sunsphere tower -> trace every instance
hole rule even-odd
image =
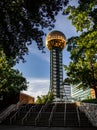
[[[62,58],[62,50],[65,48],[66,44],[66,38],[64,34],[62,32],[58,31],[55,31],[57,30],[51,32],[47,35],[46,40],[46,46],[50,51],[50,90],[53,92],[55,100],[57,98],[58,98],[62,99],[63,97],[63,73]]]

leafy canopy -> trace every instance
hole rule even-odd
[[[71,37],[67,42],[67,49],[70,53],[71,62],[70,62],[69,66],[64,66],[68,77],[65,80],[72,83],[72,84],[76,84],[80,82],[82,82],[84,88],[88,86],[93,87],[95,90],[97,96],[97,87],[96,89],[97,83],[97,0],[94,1],[90,0],[78,0],[78,5],[76,6],[69,5],[65,10],[65,14],[68,14],[68,18],[71,20],[73,25],[75,26],[76,30],[81,32],[80,36]]]
[[[4,93],[8,94],[13,93],[18,93],[22,90],[26,90],[27,86],[27,84],[28,84],[26,80],[18,70],[11,69],[13,68],[7,63],[6,56],[3,51],[2,49],[0,52],[0,95],[3,95]]]
[[[54,27],[55,17],[58,13],[59,11],[63,9],[63,5],[64,6],[67,4],[68,0],[46,0],[48,1],[40,0],[1,0],[0,3],[0,48],[4,48],[4,52],[8,58],[12,58],[18,61],[21,59],[24,61],[24,60],[23,56],[28,53],[28,45],[30,45],[34,40],[37,44],[38,48],[39,49],[43,51],[44,49],[43,36],[45,36],[45,31],[42,29],[46,28],[51,29]]]

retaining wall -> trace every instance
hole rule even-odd
[[[93,125],[97,127],[97,104],[87,103],[80,103],[79,108],[82,112],[83,110],[87,116],[92,123]]]

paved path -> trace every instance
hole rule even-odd
[[[90,127],[92,128],[88,127],[90,128],[86,127],[87,128],[84,127],[80,128],[72,127],[68,128],[64,127],[65,128],[61,127],[50,127],[52,128],[48,127],[35,127],[37,128],[30,126],[7,126],[3,125],[5,126],[1,125],[0,126],[0,130],[97,130],[97,126],[96,128]]]

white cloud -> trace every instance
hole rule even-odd
[[[50,82],[49,79],[42,79],[32,78],[28,78],[27,81],[29,82],[29,86],[27,90],[26,91],[22,91],[22,92],[27,94],[35,98],[35,100],[37,96],[39,96],[47,94],[49,90],[49,86]]]

